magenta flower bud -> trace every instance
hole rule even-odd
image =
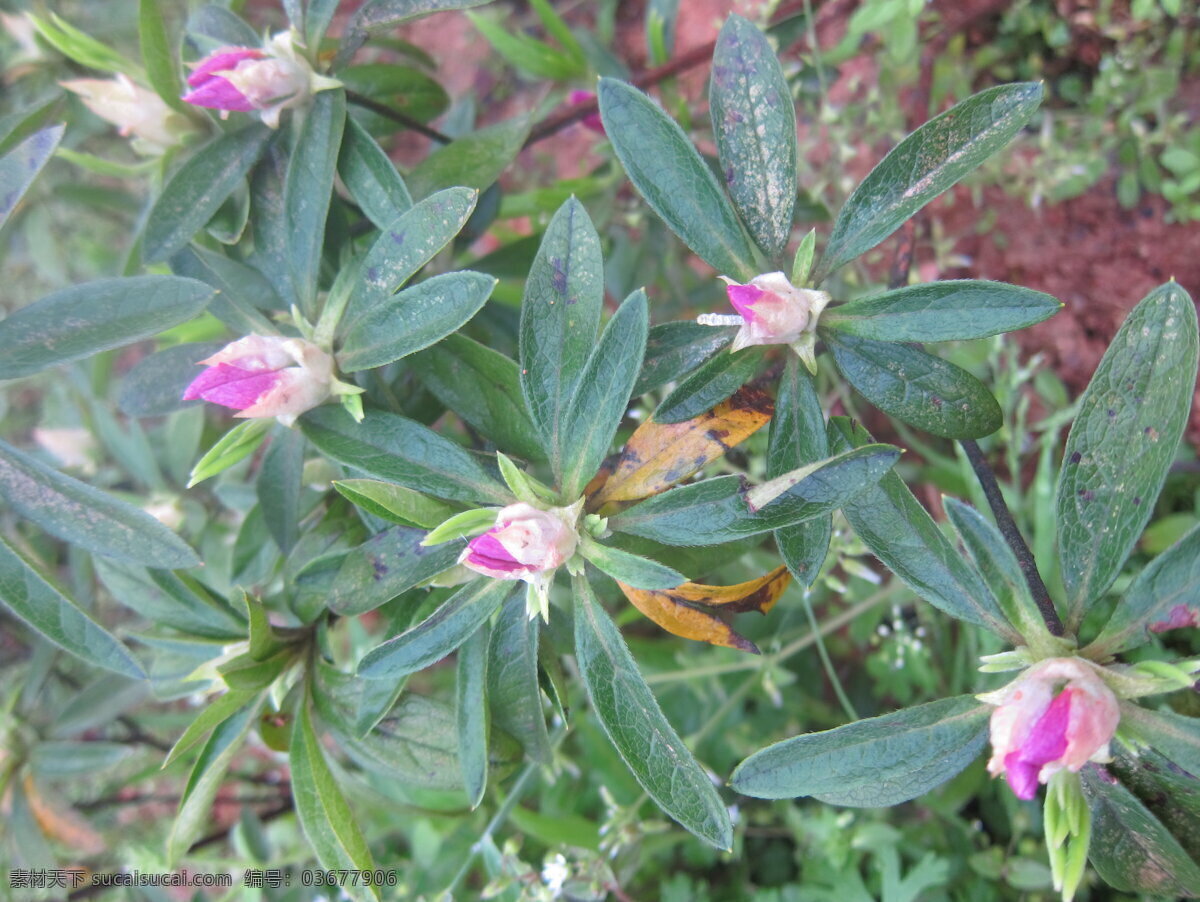
[[[306,102],[313,92],[339,86],[340,82],[314,74],[307,61],[297,54],[289,33],[281,33],[273,38],[265,48],[226,47],[216,51],[199,62],[188,79],[188,86],[192,89],[181,99],[194,105],[220,110],[223,117],[232,111],[243,112],[258,111],[263,121],[272,128],[278,127],[280,114],[284,109]]]
[[[578,515],[578,507],[541,510],[521,501],[498,511],[495,525],[485,533],[472,539],[458,561],[472,570],[495,579],[520,580],[544,585],[550,572],[563,564],[574,554],[578,539],[575,526]]]
[[[1118,700],[1101,676],[1098,666],[1079,658],[1052,658],[1040,661],[1003,689],[980,696],[981,700],[997,706],[990,719],[990,735],[993,752],[987,768],[993,776],[1004,774],[1015,795],[1024,801],[1035,797],[1039,782],[1045,785],[1054,773],[1064,769],[1076,773],[1089,761],[1109,761],[1109,744],[1119,721]]]
[[[135,150],[146,155],[160,155],[195,131],[185,116],[173,110],[154,92],[133,82],[126,75],[120,74],[113,79],[79,79],[60,82],[62,86],[80,97],[85,105],[96,115],[117,127],[120,135],[131,138]]]
[[[239,411],[235,416],[241,418],[275,417],[290,426],[298,415],[322,403],[330,397],[333,379],[333,359],[313,343],[297,338],[250,335],[232,343],[199,363],[207,367],[184,391],[183,400],[201,399]]]
[[[814,331],[818,317],[830,298],[825,292],[796,288],[781,271],[756,276],[748,284],[738,284],[726,278],[728,296],[741,321],[741,328],[732,345],[733,351],[756,345],[793,344]]]
[[[602,135],[606,134],[601,117],[597,111],[584,116],[581,122],[586,128]],[[568,104],[574,106],[596,100],[596,94],[589,91],[576,89],[570,92],[567,99]]]

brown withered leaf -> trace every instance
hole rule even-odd
[[[792,576],[785,566],[781,566],[760,578],[732,586],[714,586],[688,582],[669,590],[644,590],[618,583],[625,596],[638,610],[665,630],[679,636],[757,654],[759,650],[755,644],[732,629],[720,615],[753,611],[768,612],[789,584]],[[697,605],[715,609],[716,613],[701,609]]]
[[[637,501],[663,491],[680,482],[746,439],[769,421],[773,410],[773,400],[760,388],[749,384],[707,413],[682,423],[662,424],[649,420],[635,431],[618,457],[607,480],[593,489],[588,508],[594,510],[607,503],[617,501]]]
[[[49,799],[42,793],[30,774],[25,774],[22,786],[28,807],[41,831],[47,838],[58,842],[80,855],[89,856],[99,855],[106,850],[107,845],[103,837],[75,810],[56,799]]]

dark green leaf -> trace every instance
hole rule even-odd
[[[878,558],[916,593],[947,614],[987,628],[1016,644],[1023,644],[1023,640],[1006,621],[994,598],[979,574],[944,535],[899,476],[889,473],[843,507],[843,512],[858,536]],[[833,417],[829,425],[830,451],[863,446],[873,440],[863,428],[842,417]]]
[[[456,513],[455,508],[413,490],[382,481],[366,479],[345,479],[332,482],[335,489],[354,504],[375,516],[401,525],[422,527],[428,529],[438,525]]]
[[[1174,282],[1158,287],[1136,306],[1112,341],[1080,401],[1079,413],[1067,439],[1057,493],[1058,546],[1067,601],[1068,627],[1077,625],[1090,605],[1112,585],[1150,517],[1187,422],[1196,380],[1200,341],[1195,306],[1187,293]]]
[[[381,232],[361,264],[360,280],[353,293],[342,322],[342,333],[354,328],[361,317],[372,312],[380,305],[386,303],[391,296],[449,242],[464,226],[475,206],[478,192],[463,188],[447,190],[427,198],[403,213]]]
[[[188,108],[180,99],[183,92],[183,86],[170,38],[167,32],[160,0],[139,0],[138,19],[138,34],[142,59],[145,66],[149,85],[166,103],[175,109],[186,112]]]
[[[796,355],[791,355],[781,379],[770,430],[767,458],[767,477],[774,478],[800,467],[827,458],[829,454],[823,407],[810,374]],[[794,576],[804,585],[811,585],[816,578],[827,554],[832,534],[832,515],[813,518],[795,525],[776,530],[775,539],[782,559]]]
[[[95,561],[97,576],[116,601],[140,615],[148,623],[177,630],[188,636],[231,642],[245,638],[246,628],[244,617],[237,614],[222,600],[216,600],[201,587],[182,578],[171,571],[145,568],[137,565],[104,559]]]
[[[1018,83],[994,87],[976,94],[918,128],[887,155],[857,187],[840,212],[813,281],[818,285],[826,276],[845,263],[877,245],[929,201],[946,190],[1011,140],[1039,107],[1043,91],[1041,83]]]
[[[80,359],[148,337],[185,321],[200,313],[215,293],[211,287],[195,280],[169,276],[152,275],[127,278],[101,280],[66,288],[19,310],[0,322],[0,379],[19,378],[52,366]]]
[[[365,129],[352,118],[347,118],[344,137],[338,164],[338,172],[354,200],[375,226],[382,230],[414,205],[406,185],[388,156]]]
[[[408,20],[440,11],[466,9],[483,5],[491,0],[369,0],[359,10],[353,21],[353,26],[364,29],[373,29],[394,26]]]
[[[604,296],[604,276],[599,237],[582,204],[572,197],[559,209],[548,226],[526,283],[520,316],[520,384],[533,421],[541,430],[548,457],[560,471],[564,416],[595,342]]]
[[[286,557],[298,537],[305,441],[301,434],[289,428],[279,428],[275,432],[263,460],[256,484],[256,492],[267,528],[275,542]]]
[[[0,158],[0,227],[2,227],[41,170],[53,155],[65,131],[66,125],[56,125],[41,130],[20,142]]]
[[[652,590],[673,588],[687,581],[686,576],[671,568],[656,561],[613,547],[604,545],[585,536],[581,540],[580,553],[599,569],[617,581],[635,588]]]
[[[871,445],[829,459],[755,511],[749,506],[744,481],[737,476],[723,476],[673,489],[643,501],[610,518],[609,524],[612,529],[672,545],[713,545],[791,525],[826,514],[849,503],[857,495],[873,487],[898,459],[900,451],[889,445]]]
[[[793,737],[760,750],[741,763],[732,774],[731,786],[740,793],[760,798],[774,799],[810,796],[827,803],[855,807],[887,807],[918,797],[955,776],[979,754],[987,741],[989,708],[970,696],[957,696],[845,725],[836,729]]]
[[[272,134],[266,126],[254,125],[237,132],[220,137],[197,151],[169,180],[149,213],[143,233],[142,256],[146,263],[163,262],[180,250],[212,217],[239,185],[265,148]]]
[[[1177,628],[1200,625],[1200,525],[1191,530],[1170,548],[1158,556],[1138,574],[1124,595],[1101,633],[1088,649],[1098,660],[1150,640],[1150,634]]]
[[[464,186],[482,191],[494,183],[520,151],[531,126],[527,117],[517,117],[476,131],[459,138],[435,151],[409,172],[407,182],[414,197],[426,197],[434,192],[454,186]]]
[[[585,577],[575,577],[575,642],[580,674],[602,727],[639,783],[668,815],[699,837],[720,849],[732,848],[732,826],[727,811],[708,776],[667,721],[616,627],[597,603]]]
[[[575,499],[596,474],[605,457],[627,408],[633,384],[641,367],[648,329],[648,307],[645,292],[639,289],[629,296],[607,324],[584,368],[562,419],[561,486],[564,498]]]
[[[162,764],[163,769],[167,768],[193,747],[216,727],[246,705],[254,696],[254,692],[238,691],[227,691],[214,699],[201,709],[194,719],[175,742]]]
[[[491,636],[487,676],[488,698],[493,724],[518,739],[530,759],[548,766],[553,758],[543,710],[542,696],[538,678],[538,650],[540,619],[528,617],[525,598],[520,592],[511,596],[502,607]]]
[[[136,679],[144,679],[145,675],[138,663],[123,645],[85,612],[51,586],[4,542],[0,539],[0,604],[14,616],[53,644],[91,664]]]
[[[234,334],[274,334],[276,329],[261,311],[283,310],[286,306],[275,290],[271,282],[258,269],[202,247],[187,246],[171,258],[170,265],[174,273],[206,283],[217,290],[217,294],[209,303],[207,310],[228,326]]]
[[[727,328],[715,328],[688,321],[679,321],[652,326],[648,335],[645,360],[632,394],[638,397],[668,382],[676,381],[695,369],[729,344],[735,330]]]
[[[989,435],[1001,426],[1002,414],[998,403],[985,386],[968,372],[937,357],[904,345],[876,341],[823,330],[822,334],[846,380],[870,402],[888,414],[933,434],[950,438],[976,438]]]
[[[415,672],[445,657],[461,645],[494,614],[516,586],[513,581],[485,579],[469,582],[425,620],[368,652],[359,663],[358,676],[368,679],[395,679]]]
[[[118,406],[123,413],[137,417],[157,417],[188,407],[197,406],[201,401],[183,402],[182,396],[186,388],[201,372],[198,362],[215,353],[223,346],[219,342],[174,345],[143,358],[128,371],[121,381]]]
[[[755,25],[733,13],[722,27],[714,49],[710,87],[710,114],[722,168],[733,203],[755,241],[771,257],[781,254],[790,236],[796,194],[796,118],[790,89],[770,43]]]
[[[453,566],[461,550],[461,544],[453,542],[429,547],[420,545],[426,534],[423,530],[397,526],[379,533],[347,554],[328,592],[327,604],[330,609],[345,616],[352,616],[374,609]]]
[[[731,353],[722,351],[702,365],[681,382],[660,404],[653,414],[655,422],[671,423],[683,422],[705,413],[731,396],[742,386],[755,377],[760,369],[766,353],[762,348],[754,347]]]
[[[325,237],[325,231],[346,115],[345,91],[338,89],[322,91],[315,95],[304,117],[289,161],[284,190],[285,215],[292,282],[302,310],[311,313],[314,309]]]
[[[458,271],[435,276],[390,297],[377,301],[347,332],[338,360],[343,371],[352,372],[381,366],[428,347],[461,327],[484,305],[497,281],[493,277],[469,271]]]
[[[1179,767],[1200,779],[1200,718],[1181,716],[1169,710],[1151,711],[1130,701],[1122,701],[1120,730],[1132,734],[1142,743],[1158,751]]]
[[[598,91],[600,111],[605,130],[627,174],[645,201],[690,248],[719,272],[745,282],[759,271],[753,247],[716,178],[677,123],[649,98],[631,85],[608,78],[601,78]]]
[[[145,512],[85,483],[64,475],[0,441],[0,493],[11,508],[53,534],[84,549],[121,560],[164,568],[191,567],[200,563],[199,558],[176,534]]]
[[[307,699],[302,697],[292,731],[289,756],[293,795],[298,818],[322,868],[329,870],[348,870],[359,873],[372,870],[374,865],[369,848],[352,810],[328,765],[320,740],[314,729]],[[369,893],[378,898],[378,890],[373,885]]]
[[[361,423],[356,423],[341,407],[325,406],[314,409],[299,420],[302,430],[320,451],[338,462],[358,469],[371,476],[452,500],[505,504],[512,503],[509,493],[475,455],[418,423],[393,414],[375,411],[369,412]]]
[[[487,669],[490,632],[485,622],[459,649],[457,660],[456,691],[456,713],[459,759],[468,800],[472,808],[477,807],[482,800],[487,785],[489,730],[487,687]]]
[[[429,391],[446,406],[503,450],[527,459],[539,460],[545,457],[538,434],[529,414],[521,391],[518,367],[515,361],[492,349],[460,334],[453,334],[428,349],[409,358],[409,364]]]
[[[261,43],[261,36],[238,15],[225,8],[212,4],[206,4],[197,9],[188,19],[186,30],[191,39],[200,38],[204,39],[194,42],[205,48],[203,52],[223,46],[256,46]]]
[[[0,117],[0,156],[7,154],[11,149],[34,134],[46,128],[49,121],[60,117],[65,99],[63,93],[54,93],[24,108]]]
[[[1092,813],[1091,863],[1103,879],[1117,890],[1175,897],[1192,896],[1200,885],[1200,869],[1161,822],[1155,818],[1133,794],[1108,774],[1092,764],[1082,771],[1083,792]]]
[[[1024,328],[1047,319],[1061,308],[1061,303],[1048,294],[1000,282],[976,280],[957,280],[921,284],[850,302],[825,311],[820,319],[823,327],[864,338],[893,342],[911,341],[924,342],[975,339]]]

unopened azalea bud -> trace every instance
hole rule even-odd
[[[207,367],[185,390],[183,400],[201,399],[240,411],[235,416],[242,418],[274,417],[289,426],[298,415],[322,403],[329,398],[333,390],[333,358],[313,343],[297,338],[251,335],[232,343],[199,363]]]
[[[596,93],[584,90],[572,90],[569,94],[567,100],[568,104],[574,106],[591,102],[596,100]],[[592,112],[583,117],[580,121],[584,127],[600,134],[606,134],[602,120],[598,112]]]
[[[316,74],[306,60],[296,53],[291,36],[286,32],[275,36],[265,48],[227,47],[217,50],[199,62],[187,81],[191,90],[181,99],[194,105],[220,110],[223,116],[232,111],[245,112],[258,111],[264,123],[273,128],[278,127],[280,115],[284,109],[305,103],[314,92],[339,86],[339,82]]]
[[[1089,761],[1109,761],[1109,744],[1119,721],[1118,700],[1101,676],[1099,666],[1079,658],[1047,658],[1032,667],[1003,689],[980,696],[981,700],[996,706],[990,721],[990,735],[993,752],[987,769],[994,776],[1004,774],[1014,793],[1020,799],[1033,799],[1039,783],[1046,783],[1054,773],[1064,769],[1076,773]]]
[[[734,351],[755,345],[794,344],[807,334],[814,332],[819,315],[829,300],[828,293],[794,287],[781,271],[755,276],[749,283],[739,284],[726,278],[728,298],[741,319],[741,328],[732,345]]]
[[[132,137],[134,149],[146,155],[160,155],[193,133],[194,129],[186,117],[170,108],[158,94],[133,82],[123,74],[113,79],[80,79],[60,82],[61,86],[78,95],[86,106],[96,115],[117,127],[121,136]]]

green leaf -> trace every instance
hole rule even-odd
[[[489,468],[485,469],[483,459],[420,424],[397,415],[371,410],[361,423],[356,423],[341,407],[325,406],[310,411],[298,421],[305,434],[322,453],[343,464],[360,470],[367,475],[448,499],[473,503],[511,503],[511,496]]]
[[[987,584],[1007,619],[1027,641],[1034,636],[1047,636],[1046,625],[1032,598],[1017,558],[998,529],[974,508],[951,497],[943,496],[942,501],[948,518],[958,534],[974,565]]]
[[[254,452],[261,444],[273,423],[273,419],[248,419],[234,426],[209,449],[192,468],[187,485],[190,488],[236,464]]]
[[[548,766],[552,760],[551,746],[544,716],[541,690],[538,677],[538,647],[541,620],[528,617],[524,595],[514,592],[503,605],[492,632],[488,651],[487,696],[494,726],[519,740],[529,759]]]
[[[786,474],[774,488],[775,496],[756,510],[749,505],[744,480],[735,476],[723,476],[679,487],[647,499],[610,518],[609,528],[672,545],[714,545],[788,526],[832,512],[874,485],[894,465],[900,450],[888,445],[869,445],[824,461],[813,467]]]
[[[520,385],[533,422],[541,429],[545,450],[557,472],[561,472],[563,424],[567,409],[596,340],[604,294],[604,273],[599,238],[583,205],[572,197],[558,210],[546,230],[526,283],[520,315],[519,334]]]
[[[731,778],[731,785],[737,792],[759,798],[775,799],[811,796],[824,803],[856,807],[887,807],[918,797],[955,776],[977,757],[987,741],[989,707],[978,702],[973,696],[957,696],[852,723],[835,729],[793,737],[760,750],[738,765]]]
[[[1024,328],[1047,319],[1059,310],[1063,304],[1048,294],[1004,283],[979,280],[951,280],[917,285],[850,302],[825,311],[820,321],[823,327],[864,338],[890,342],[930,342],[975,339]]]
[[[381,481],[368,479],[347,479],[334,481],[332,485],[342,495],[357,506],[378,517],[400,525],[432,528],[454,514],[455,508],[413,490]]]
[[[1150,634],[1200,624],[1200,526],[1196,526],[1141,571],[1126,591],[1101,633],[1087,649],[1097,660],[1150,641]]]
[[[175,742],[161,765],[162,769],[166,769],[192,748],[211,731],[249,703],[255,697],[255,693],[250,691],[227,691],[210,702],[203,708]]]
[[[374,225],[382,231],[400,215],[412,208],[413,202],[406,185],[388,156],[365,129],[352,117],[348,116],[337,170],[351,196]]]
[[[0,442],[0,493],[11,508],[49,532],[85,550],[122,560],[163,568],[195,567],[200,561],[195,552],[174,533],[147,513],[81,481],[64,475],[5,443]]]
[[[667,814],[697,836],[720,849],[732,848],[732,827],[727,810],[709,778],[666,719],[616,627],[595,600],[585,577],[579,575],[575,580],[575,641],[579,670],[598,718],[609,738],[641,786]]]
[[[1103,879],[1117,890],[1173,897],[1193,896],[1200,883],[1200,868],[1163,824],[1126,788],[1090,764],[1082,772],[1083,792],[1092,814],[1091,863]]]
[[[460,646],[495,613],[517,586],[513,581],[485,579],[474,580],[465,585],[425,620],[368,652],[360,662],[357,673],[360,677],[368,679],[395,679],[415,672],[445,657]]]
[[[29,763],[34,774],[41,779],[52,780],[93,774],[92,779],[100,778],[100,772],[115,765],[132,754],[136,748],[125,743],[94,740],[88,741],[62,741],[44,740],[36,743],[29,749]]]
[[[226,643],[245,638],[246,632],[245,618],[231,609],[222,599],[213,598],[203,587],[168,570],[152,569],[108,559],[95,560],[96,574],[115,600],[155,626],[174,629],[191,638],[208,638]]]
[[[791,92],[775,54],[765,36],[754,24],[733,13],[721,29],[714,49],[710,87],[710,114],[720,162],[733,203],[759,247],[772,257],[782,254],[790,236],[796,195],[796,118]]]
[[[655,422],[667,424],[683,422],[707,412],[730,397],[741,387],[757,375],[765,357],[765,351],[758,346],[731,353],[721,352],[703,364],[683,380],[660,404],[653,414]]]
[[[483,508],[463,511],[453,515],[430,531],[422,541],[422,545],[428,547],[445,543],[454,540],[482,534],[495,525],[497,512],[493,509]]]
[[[1190,296],[1173,282],[1155,289],[1133,309],[1106,351],[1079,403],[1079,411],[1066,442],[1057,493],[1058,546],[1067,601],[1068,629],[1078,625],[1086,610],[1112,585],[1150,517],[1187,423],[1200,355],[1196,310]]]
[[[566,81],[582,75],[586,70],[586,62],[552,46],[520,32],[511,32],[511,23],[507,21],[502,25],[476,14],[466,13],[470,21],[496,52],[511,65],[532,77],[557,81]]]
[[[770,429],[767,457],[767,477],[775,478],[795,469],[829,457],[829,453],[823,407],[810,374],[796,355],[790,355],[781,379]],[[832,535],[832,515],[826,515],[776,530],[775,539],[781,558],[795,577],[805,586],[811,585],[816,578],[826,557]]]
[[[186,27],[187,34],[197,45],[206,49],[216,49],[223,46],[256,46],[261,43],[262,37],[243,18],[225,8],[211,3],[200,7],[189,16]]]
[[[530,120],[526,117],[517,117],[489,126],[456,139],[449,144],[433,152],[409,172],[407,182],[414,197],[426,197],[434,192],[454,186],[464,186],[482,191],[495,182],[520,151],[530,130]]]
[[[160,0],[139,0],[138,17],[138,34],[141,54],[150,87],[171,107],[181,112],[188,112],[188,105],[182,102],[183,86],[170,38],[167,32]]]
[[[494,277],[470,271],[458,271],[435,276],[390,297],[376,302],[369,311],[357,319],[346,335],[337,359],[343,371],[352,372],[382,366],[434,344],[461,327],[476,314],[486,301],[497,281]]]
[[[33,24],[41,38],[69,59],[86,67],[108,72],[121,72],[136,82],[145,82],[145,76],[140,67],[126,54],[112,48],[69,23],[54,12],[50,12],[47,18],[40,18],[26,12],[29,21]]]
[[[0,227],[2,227],[41,170],[53,155],[65,131],[66,125],[56,125],[41,130],[23,140],[0,158],[0,203]]]
[[[755,251],[715,176],[677,123],[649,98],[631,85],[609,78],[600,79],[598,91],[600,112],[607,134],[628,176],[645,200],[686,245],[719,272],[745,282],[759,272]]]
[[[345,68],[337,74],[348,90],[366,96],[387,108],[394,109],[419,122],[426,123],[443,114],[450,105],[450,99],[442,85],[422,68],[390,63],[366,63]],[[370,134],[381,138],[393,136],[399,125],[379,113],[356,106],[353,117]]]
[[[314,313],[328,215],[346,115],[345,91],[338,89],[322,91],[315,95],[304,117],[289,160],[284,189],[284,209],[292,282],[302,310],[310,314]]]
[[[142,257],[145,264],[163,262],[187,245],[194,234],[203,228],[240,184],[264,150],[273,133],[265,125],[254,125],[237,132],[221,136],[198,150],[168,181],[150,211],[142,235]]]
[[[85,612],[46,581],[4,542],[0,539],[0,604],[14,616],[50,642],[90,664],[135,679],[145,679],[145,672],[124,646]]]
[[[604,460],[629,403],[630,393],[641,367],[648,330],[648,307],[645,292],[640,289],[630,295],[608,322],[584,368],[561,422],[562,428],[561,488],[564,498],[571,499],[578,497],[597,472]]]
[[[935,435],[951,438],[979,438],[990,434],[1001,426],[1002,414],[998,402],[980,381],[961,368],[915,348],[822,330],[821,334],[833,354],[838,368],[849,383],[871,403],[886,413]]]
[[[368,0],[358,11],[352,23],[352,27],[367,29],[374,29],[393,26],[409,20],[435,12],[450,10],[461,10],[483,5],[491,0]]]
[[[167,838],[166,849],[168,865],[173,866],[188,852],[192,844],[211,823],[212,806],[219,790],[225,783],[225,777],[234,756],[240,748],[254,723],[264,697],[260,695],[257,700],[246,705],[216,726],[197,759],[190,774],[177,814]],[[296,764],[292,761],[293,773]]]
[[[298,539],[305,443],[302,434],[288,428],[278,428],[275,433],[263,458],[256,485],[256,493],[268,531],[285,557]]]
[[[458,742],[459,760],[468,801],[472,808],[478,807],[486,789],[488,770],[489,724],[487,690],[487,669],[490,632],[485,622],[460,648],[457,657],[456,690],[456,719],[458,730]]]
[[[407,210],[384,228],[361,263],[360,280],[354,290],[342,321],[343,333],[355,327],[360,319],[388,302],[395,292],[414,275],[454,238],[466,223],[475,207],[478,192],[456,187],[431,196]]]
[[[633,397],[638,397],[668,382],[676,381],[694,370],[729,344],[734,334],[735,329],[715,328],[688,321],[678,321],[652,326],[648,334],[646,354],[642,369],[633,391]]]
[[[292,730],[289,754],[293,796],[299,821],[316,854],[320,867],[329,870],[348,870],[361,873],[372,870],[374,865],[370,851],[352,810],[328,765],[323,748],[314,728],[307,698],[303,696],[299,701],[296,721]],[[360,890],[355,894],[378,896],[378,889],[373,886],[368,890]]]
[[[1120,730],[1124,733],[1129,732],[1140,742],[1158,751],[1179,767],[1193,775],[1200,774],[1200,718],[1181,716],[1167,709],[1152,711],[1128,701],[1121,701]]]
[[[275,335],[276,327],[264,316],[264,311],[281,310],[287,307],[270,282],[259,269],[202,247],[189,245],[170,258],[170,266],[174,273],[206,283],[217,290],[217,294],[209,303],[207,311],[227,325],[234,334]]]
[[[834,270],[880,243],[929,201],[947,189],[1014,138],[1040,105],[1043,91],[1041,83],[1018,83],[994,87],[976,94],[926,123],[906,138],[881,161],[854,191],[840,212],[812,283],[818,284]]]
[[[518,365],[510,358],[461,334],[453,334],[428,349],[409,358],[409,364],[428,390],[441,402],[500,448],[527,459],[540,460],[545,458],[538,433],[530,417],[521,389]]]
[[[889,473],[843,507],[843,512],[858,536],[879,559],[915,592],[944,613],[991,630],[1014,644],[1024,644],[1021,638],[1006,621],[996,601],[979,574],[944,535],[897,473]],[[830,450],[834,452],[852,447],[861,447],[872,441],[866,430],[843,417],[833,417],[829,425]]]
[[[581,537],[580,553],[599,569],[617,581],[635,588],[651,590],[674,588],[687,581],[687,577],[677,571],[658,562],[614,547],[604,545],[585,535]]]
[[[305,46],[316,50],[320,48],[322,39],[333,17],[337,11],[339,0],[307,0],[304,12],[304,24]]]
[[[5,155],[17,145],[47,127],[48,121],[61,117],[62,109],[65,104],[65,95],[56,93],[35,102],[29,106],[0,117],[0,156]]]
[[[200,282],[171,276],[152,275],[136,277],[100,280],[63,289],[15,312],[0,322],[0,379],[19,378],[59,364],[80,359],[146,338],[186,321],[201,312],[214,294],[212,288]]]
[[[376,608],[455,565],[461,549],[458,543],[429,548],[421,543],[426,533],[422,530],[396,526],[383,531],[347,553],[329,589],[326,603],[330,609],[344,616],[354,616]]]

